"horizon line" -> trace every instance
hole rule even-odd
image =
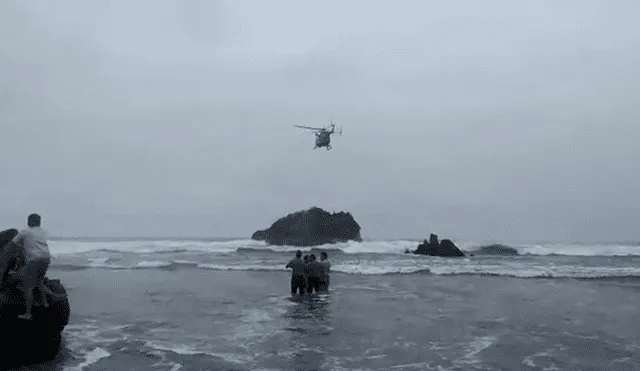
[[[221,241],[244,240],[251,240],[251,236],[228,236],[224,237],[216,236],[193,236],[189,237],[169,236],[50,236],[49,240],[86,240],[121,241],[130,241],[143,240],[147,241],[160,240],[185,241],[189,240],[196,241]],[[546,240],[515,241],[492,239],[479,239],[477,240],[467,239],[447,238],[453,241],[468,242],[473,242],[491,244],[538,244],[542,245],[547,244],[565,244],[588,245],[613,245],[640,246],[640,239],[623,241],[587,241],[589,240],[578,241]],[[389,242],[394,241],[404,241],[421,242],[429,239],[424,237],[410,237],[368,238],[362,237],[363,242],[385,241]],[[444,239],[438,236],[440,240]]]

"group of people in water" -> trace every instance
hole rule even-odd
[[[302,251],[297,250],[295,257],[286,264],[286,268],[290,268],[292,273],[291,278],[291,294],[294,295],[298,293],[301,295],[321,292],[328,292],[330,281],[330,272],[331,264],[325,251],[321,252],[319,262],[314,254],[302,256]]]

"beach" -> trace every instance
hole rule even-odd
[[[602,272],[630,272],[639,259],[633,256],[559,256],[475,257],[456,259],[421,257],[399,253],[346,253],[331,249],[329,257],[338,271],[332,273],[330,293],[293,298],[289,293],[289,274],[283,267],[294,251],[238,246],[224,252],[213,252],[211,242],[202,242],[200,248],[185,248],[184,242],[145,242],[144,252],[128,244],[129,252],[118,251],[124,242],[111,243],[112,249],[97,248],[92,251],[70,252],[70,241],[53,242],[52,248],[58,254],[48,275],[61,280],[68,290],[73,314],[64,334],[64,348],[56,361],[39,367],[43,370],[371,370],[634,370],[640,366],[637,301],[640,285],[636,276],[619,274],[601,277]],[[582,277],[555,277],[532,274],[543,262],[561,272],[571,260]],[[459,270],[466,264],[468,270],[494,266],[494,272],[436,273],[439,269]],[[522,267],[522,276],[495,273],[509,267]],[[374,267],[386,266],[398,272],[374,272]],[[356,248],[377,249],[365,242]],[[599,276],[586,274],[590,265]],[[359,259],[361,270],[353,268]],[[409,272],[409,262],[417,264]]]
[[[406,2],[144,1],[93,2],[2,1],[0,23],[1,213],[3,237],[0,307],[0,367],[56,357],[46,363],[21,367],[24,371],[640,371],[640,67],[640,1],[598,2]],[[291,270],[285,267],[299,249],[322,260],[326,251],[331,269],[328,282],[321,267],[296,265],[296,271],[330,284],[327,292],[291,295]]]

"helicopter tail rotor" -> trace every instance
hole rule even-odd
[[[342,137],[342,128],[341,126],[339,131],[335,130],[336,123],[333,119],[332,117],[330,120],[330,123],[333,127],[333,129],[335,133],[341,135]]]

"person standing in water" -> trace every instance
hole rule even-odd
[[[307,280],[307,293],[310,294],[315,291],[317,294],[320,290],[320,280],[322,276],[322,272],[323,268],[317,260],[315,255],[311,254],[309,258],[309,262],[306,266]]]
[[[287,263],[286,268],[292,268],[291,283],[291,294],[294,295],[299,291],[300,295],[304,294],[306,288],[305,271],[306,266],[304,261],[301,259],[302,253],[299,249],[296,253],[296,257]]]
[[[324,292],[328,292],[330,280],[330,275],[331,263],[328,259],[328,254],[323,250],[320,255],[320,260],[319,264],[323,267],[320,283],[321,290]]]
[[[306,291],[308,284],[308,278],[307,273],[306,266],[309,262],[309,255],[307,254],[305,254],[303,258],[303,259],[305,266],[304,280],[305,280],[304,286],[304,290]]]

